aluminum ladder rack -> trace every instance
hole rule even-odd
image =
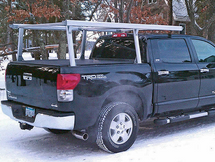
[[[142,63],[141,58],[140,49],[139,45],[138,32],[142,30],[147,30],[154,31],[152,30],[161,31],[182,31],[184,27],[180,26],[158,25],[144,24],[122,23],[99,22],[80,21],[74,20],[67,20],[59,23],[33,24],[14,24],[10,26],[11,28],[15,29],[19,29],[18,48],[17,55],[18,53],[18,61],[22,61],[23,38],[24,30],[30,29],[31,30],[61,30],[66,31],[67,37],[69,54],[70,66],[76,66],[74,50],[73,43],[72,31],[83,31],[83,35],[82,40],[81,49],[82,55],[85,50],[86,35],[87,31],[91,31],[110,32],[129,31],[133,31],[135,46],[137,63]]]

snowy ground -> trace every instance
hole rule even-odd
[[[3,89],[5,89],[5,81],[4,83],[5,78],[4,77],[5,71],[0,71],[0,90]]]
[[[62,135],[56,135],[49,133],[42,129],[36,128],[30,131],[23,131],[19,129],[18,123],[10,119],[2,113],[0,108],[0,162],[30,162],[43,161],[47,162],[51,161],[62,162],[70,161],[79,162],[122,162],[126,161],[141,162],[162,162],[166,161],[177,162],[194,162],[205,161],[214,162],[215,148],[215,117],[205,118],[201,118],[183,122],[161,126],[157,126],[141,127],[136,141],[132,147],[128,151],[116,154],[110,154],[102,151],[96,146],[77,139],[70,134]],[[4,82],[4,76],[0,72],[0,89]],[[0,90],[0,100],[5,99],[5,91]]]

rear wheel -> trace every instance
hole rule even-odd
[[[108,104],[103,110],[100,116],[99,121],[97,138],[96,142],[99,147],[104,150],[108,152],[115,152],[113,153],[124,151],[130,148],[134,142],[136,138],[138,132],[139,126],[138,117],[136,113],[136,112],[132,106],[126,103],[120,102],[115,102]]]
[[[70,132],[72,130],[62,130],[56,129],[44,128],[45,130],[51,133],[56,134],[65,134]]]

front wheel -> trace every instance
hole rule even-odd
[[[104,150],[108,152],[113,152],[115,153],[127,150],[131,147],[135,140],[138,132],[139,126],[138,117],[136,113],[136,112],[132,106],[126,103],[120,102],[114,102],[109,104],[108,104],[102,111],[100,115],[99,121],[97,138],[96,142],[99,147]]]

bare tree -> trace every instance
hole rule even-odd
[[[200,24],[202,25],[202,28],[200,25],[197,21],[198,17],[202,15],[197,15],[198,7],[197,9],[196,1],[194,0],[185,0],[185,2],[187,9],[188,14],[191,21],[191,24],[195,31],[196,32],[191,34],[194,34],[208,38],[208,33],[209,29],[213,24],[214,22],[215,24],[215,12],[211,13],[210,12],[210,16],[209,19],[205,20],[208,22],[204,24]],[[200,11],[198,14],[201,14]],[[202,13],[204,12],[202,9]],[[208,1],[206,2],[211,2],[209,1]]]
[[[8,26],[10,25],[7,25],[6,30],[6,43],[8,44],[7,51],[10,52],[8,51],[13,51],[15,50],[14,37],[13,38],[14,33],[13,30]],[[8,4],[6,5],[11,5],[12,1],[10,0],[6,1],[3,2]],[[16,61],[16,55],[14,55],[16,54],[12,55],[12,60],[15,61]],[[8,11],[9,15],[12,11],[12,9],[10,6],[10,9]],[[12,22],[10,21],[6,23],[10,24]],[[3,8],[6,6],[2,6]]]
[[[133,0],[130,0],[128,7],[126,11],[126,18],[125,22],[128,23],[130,18],[130,15],[133,4]]]
[[[173,0],[168,0],[169,10],[169,25],[172,25],[173,23]]]

